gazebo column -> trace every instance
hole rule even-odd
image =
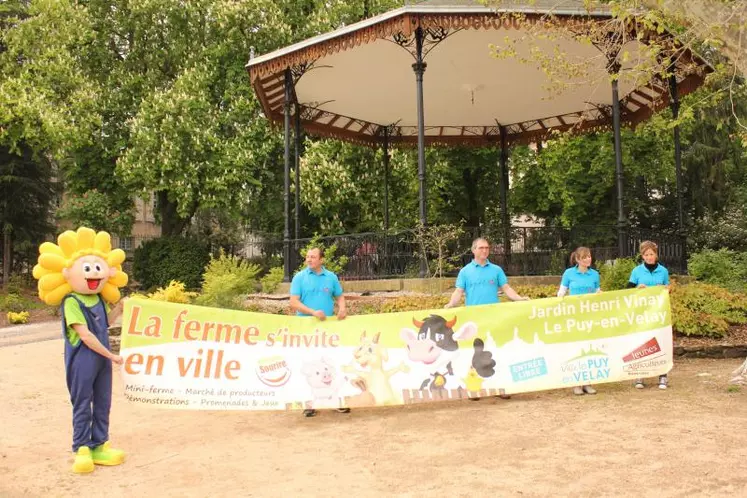
[[[684,235],[684,226],[683,187],[681,157],[681,149],[680,128],[678,124],[675,124],[673,132],[674,134],[674,152],[676,179],[677,200],[678,212],[678,228],[682,235]],[[671,98],[670,105],[675,123],[678,118],[680,105],[678,93],[678,88],[676,76],[672,74],[669,79]]]
[[[295,259],[299,249],[300,229],[300,192],[301,188],[300,179],[300,165],[301,143],[302,136],[301,127],[301,108],[297,101],[294,106],[295,108],[295,131],[294,135],[295,143],[295,185],[294,226],[294,243],[292,248],[293,262],[293,268],[297,267],[298,263]]]
[[[676,187],[678,218],[678,233],[681,237],[682,247],[680,258],[681,272],[687,269],[687,245],[685,241],[686,236],[684,216],[683,197],[683,186],[681,156],[681,147],[680,128],[678,124],[675,124],[673,132],[674,146],[674,152],[676,179]],[[672,74],[669,79],[671,97],[670,102],[673,118],[676,122],[678,118],[680,105],[678,91],[678,86],[674,68],[672,68]]]
[[[510,262],[511,251],[510,222],[507,199],[509,186],[508,153],[506,130],[505,126],[500,126],[501,142],[500,163],[500,190],[501,218],[503,229],[503,240],[504,252],[506,259],[506,265]]]
[[[615,73],[612,83],[612,104],[614,144],[617,199],[617,209],[618,213],[617,226],[618,249],[619,253],[618,257],[626,257],[626,236],[627,220],[624,210],[624,183],[621,144],[621,130],[620,107],[618,84],[619,73]]]
[[[427,225],[427,213],[426,198],[427,192],[426,182],[424,128],[424,108],[423,85],[423,76],[427,65],[423,60],[423,44],[424,34],[422,28],[418,27],[415,32],[416,52],[415,56],[416,61],[412,66],[416,76],[417,115],[418,119],[418,168],[419,190],[419,212],[420,222],[423,226]],[[425,259],[421,259],[420,272],[420,278],[424,277],[427,273],[427,263]]]
[[[384,179],[384,230],[388,232],[389,226],[389,168],[390,164],[389,149],[389,135],[388,128],[384,128],[382,145],[383,153]]]
[[[284,82],[285,86],[284,91],[284,190],[283,194],[284,210],[284,221],[283,240],[284,282],[289,282],[291,277],[291,269],[292,263],[291,258],[290,235],[291,214],[290,213],[290,179],[291,159],[290,148],[291,118],[292,80],[290,68],[286,68],[284,76]]]

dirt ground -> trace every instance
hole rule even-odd
[[[567,390],[518,395],[509,400],[493,399],[400,407],[357,410],[348,415],[325,412],[310,420],[295,412],[182,412],[136,406],[124,401],[120,376],[116,376],[111,425],[112,443],[128,451],[128,461],[120,467],[98,467],[93,474],[78,477],[70,473],[70,410],[64,379],[61,339],[0,348],[0,410],[3,429],[0,438],[0,497],[75,496],[302,496],[626,496],[747,496],[747,389],[729,393],[726,383],[741,360],[685,360],[677,362],[667,392],[652,388],[640,391],[623,384],[601,385],[597,396],[574,397]]]

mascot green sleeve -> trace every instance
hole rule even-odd
[[[71,399],[73,428],[72,447],[75,456],[72,472],[87,473],[94,471],[95,465],[118,465],[124,462],[125,453],[109,446],[109,418],[112,394],[112,363],[122,364],[122,357],[111,353],[108,334],[109,318],[109,306],[120,300],[119,288],[126,285],[128,279],[121,266],[125,259],[125,253],[119,249],[112,250],[109,234],[82,227],[75,232],[67,231],[58,236],[58,243],[44,242],[39,249],[38,263],[32,273],[38,281],[39,296],[47,305],[61,305],[62,329],[65,345],[65,361],[66,379]]]

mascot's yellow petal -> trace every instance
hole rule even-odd
[[[68,294],[72,292],[72,287],[66,283],[53,291],[45,294],[40,293],[40,297],[46,304],[54,306],[59,305],[64,297]]]
[[[39,264],[38,264],[34,266],[33,270],[33,274],[34,278],[38,280],[42,278],[44,276],[51,273],[55,273],[52,271],[48,270],[44,268]]]
[[[120,268],[121,264],[125,261],[126,255],[124,251],[120,249],[114,249],[108,257],[106,262],[111,266]]]
[[[66,279],[64,277],[61,273],[52,273],[42,277],[39,281],[39,289],[46,292],[50,292],[57,288],[57,287],[66,283]]]
[[[38,260],[39,264],[45,269],[51,272],[61,272],[66,266],[67,262],[65,258],[55,254],[46,253],[40,255]]]
[[[58,244],[61,249],[64,253],[66,257],[70,257],[77,251],[78,247],[78,239],[76,233],[69,230],[64,232],[58,236]]]
[[[81,227],[77,230],[78,242],[78,250],[85,250],[94,248],[94,243],[96,232],[89,228],[85,227]]]
[[[111,304],[118,302],[121,296],[119,290],[115,287],[107,282],[101,292],[101,297],[107,302]]]
[[[116,274],[107,281],[116,287],[122,287],[126,286],[128,281],[128,276],[124,273],[119,270]]]
[[[55,254],[64,257],[65,255],[61,248],[55,244],[50,242],[45,242],[40,245],[39,249],[39,253],[42,254],[46,253]]]
[[[111,243],[111,239],[109,233],[101,231],[97,233],[94,240],[94,249],[104,253],[108,253],[112,250]]]

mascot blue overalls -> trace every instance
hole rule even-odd
[[[40,246],[38,262],[32,273],[38,281],[39,296],[48,305],[61,305],[62,330],[65,341],[65,359],[66,379],[72,405],[73,434],[72,449],[75,455],[72,471],[76,473],[88,473],[93,471],[96,465],[118,465],[124,462],[125,452],[109,447],[109,420],[112,392],[112,363],[121,364],[123,358],[110,352],[108,328],[108,307],[120,300],[119,287],[125,286],[128,279],[121,266],[125,259],[125,253],[119,249],[112,250],[109,234],[82,227],[75,232],[67,231],[58,236],[58,243],[45,242]]]

